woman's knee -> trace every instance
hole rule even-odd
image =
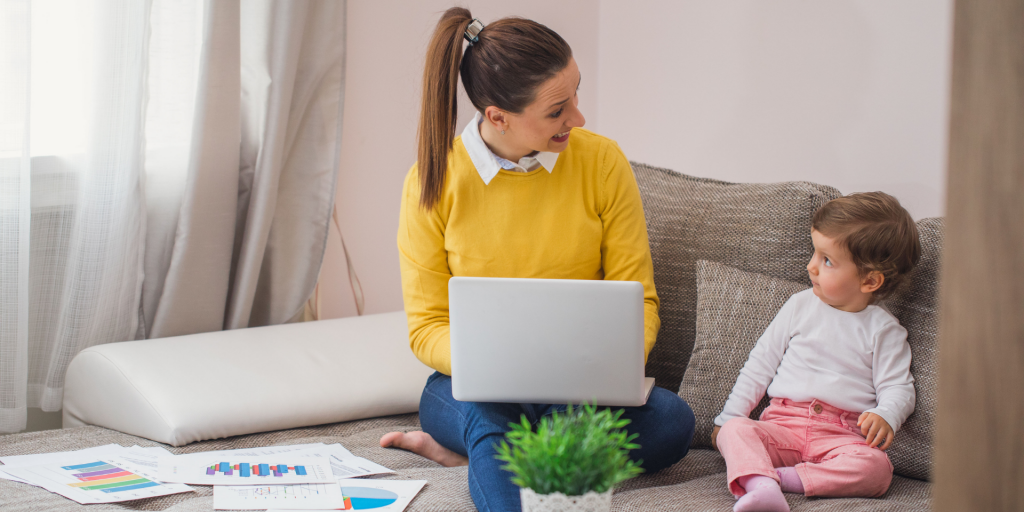
[[[686,402],[676,395],[662,388],[655,388],[646,406],[647,412],[639,417],[629,419],[637,421],[636,425],[627,426],[627,430],[639,434],[634,442],[642,447],[630,454],[634,460],[642,459],[644,469],[649,472],[655,472],[670,466],[682,459],[687,453],[694,434],[695,424],[694,414]]]

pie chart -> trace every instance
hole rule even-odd
[[[342,487],[342,493],[345,498],[346,505],[351,504],[351,510],[369,510],[384,507],[393,504],[398,499],[398,495],[390,491],[379,489],[363,487]]]

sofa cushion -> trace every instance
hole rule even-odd
[[[675,511],[711,512],[718,511],[725,512],[732,511],[736,501],[726,488],[726,473],[701,477],[681,484],[616,493],[613,498],[612,510],[618,512]],[[861,498],[827,499],[811,498],[796,494],[785,494],[787,501],[793,512],[926,512],[931,510],[931,485],[925,482],[896,476],[887,493],[881,499]]]
[[[691,357],[678,393],[690,406],[696,416],[696,429],[691,447],[710,447],[714,419],[722,410],[734,384],[758,339],[790,296],[808,287],[802,284],[743,271],[718,263],[701,260],[697,264],[697,301],[696,340]],[[751,418],[757,419],[769,400],[765,396],[758,407],[751,412]]]
[[[943,222],[941,218],[928,218],[917,222],[922,250],[922,258],[909,277],[908,281],[886,300],[885,304],[908,332],[908,342],[912,351],[911,371],[915,379],[916,401],[915,411],[904,423],[893,446],[888,452],[897,474],[920,479],[929,479],[933,465],[932,450],[936,426],[935,418],[937,409],[938,387],[938,338],[939,318],[938,295],[941,255],[943,239]]]
[[[642,197],[654,266],[654,280],[661,303],[660,309],[661,329],[646,368],[647,376],[655,377],[658,385],[674,391],[678,390],[695,340],[696,289],[695,274],[696,262],[701,259],[720,262],[744,270],[804,283],[809,286],[805,268],[812,252],[809,234],[812,214],[824,203],[841,195],[838,190],[831,187],[805,182],[762,184],[736,184],[684,175],[673,171],[632,162],[633,168]]]
[[[163,446],[176,454],[227,449],[322,442],[340,443],[357,455],[368,458],[395,470],[396,474],[372,478],[428,480],[428,484],[407,508],[407,512],[470,512],[476,510],[469,495],[466,467],[447,468],[405,451],[379,448],[379,435],[395,430],[406,431],[419,429],[417,414],[386,417],[256,434],[193,443],[182,447]],[[716,451],[695,448],[679,463],[658,473],[642,475],[623,484],[613,498],[613,511],[710,510],[731,510],[734,501],[725,487],[725,463]],[[113,504],[81,505],[40,488],[0,479],[0,510],[13,512],[64,511],[122,512],[126,510],[158,510],[172,512],[212,511],[212,486],[193,486],[195,492]],[[161,446],[150,440],[95,426],[86,426],[5,436],[0,455],[18,455],[72,450],[113,443],[124,445]],[[884,500],[853,499],[833,500],[815,500],[793,495],[786,496],[794,510],[928,510],[929,484],[897,477]]]

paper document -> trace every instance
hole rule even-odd
[[[333,475],[329,462],[322,457],[299,456],[294,454],[266,455],[255,457],[212,455],[201,457],[194,454],[187,457],[165,457],[160,459],[158,476],[162,481],[207,485],[246,485],[316,483],[334,483],[337,479]]]
[[[333,444],[296,453],[303,455],[329,456],[331,468],[334,476],[338,478],[348,478],[391,473],[395,472],[391,470],[362,457],[356,456],[339,444]]]
[[[31,485],[36,484],[14,477],[5,471],[15,467],[34,466],[65,461],[83,456],[94,456],[98,457],[119,456],[124,457],[128,460],[156,470],[156,464],[158,456],[171,456],[172,454],[162,447],[140,447],[136,445],[131,448],[125,448],[116,444],[103,445],[75,451],[0,457],[0,461],[5,465],[0,467],[0,478],[3,478]]]
[[[7,473],[82,504],[111,503],[193,491],[190,487],[180,484],[167,484],[156,479],[153,471],[116,456],[100,457],[84,455],[78,455],[59,462],[50,462],[40,465],[18,466],[4,469]]]
[[[340,481],[342,493],[345,499],[345,507],[341,510],[374,510],[378,512],[403,512],[428,481],[400,480],[369,480],[347,479]]]
[[[427,482],[423,481],[397,480],[370,480],[346,479],[340,481],[341,489],[346,504],[338,510],[372,510],[376,512],[402,512],[415,497]],[[283,512],[296,511],[302,509],[270,509],[276,512]]]
[[[312,443],[308,444],[264,447],[210,451],[192,453],[176,455],[175,457],[182,458],[216,456],[230,456],[253,457],[267,455],[274,455],[286,453],[293,453],[307,450],[324,448],[326,445],[322,443]]]
[[[214,510],[257,510],[287,508],[297,510],[314,510],[341,509],[346,505],[340,487],[337,483],[325,484],[266,485],[260,486],[238,485],[214,485]]]

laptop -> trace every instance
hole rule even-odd
[[[589,402],[604,406],[639,406],[645,404],[654,384],[654,378],[644,378],[644,291],[641,283],[625,281],[453,277],[449,281],[449,306],[453,397],[461,401],[558,404]]]

